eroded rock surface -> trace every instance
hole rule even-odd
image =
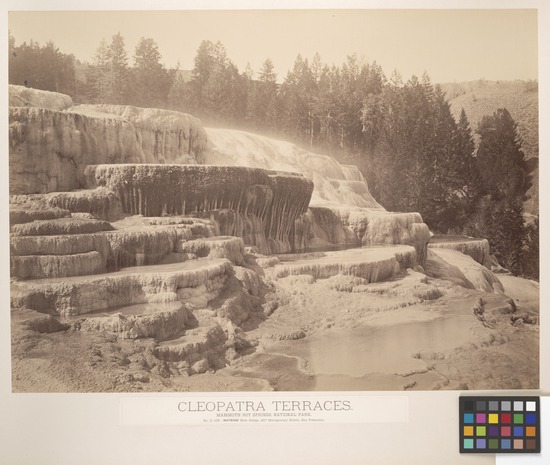
[[[73,101],[70,96],[60,93],[28,88],[24,86],[16,85],[9,85],[9,107],[34,107],[43,108],[60,111],[65,110],[73,106]]]
[[[488,241],[442,239],[428,249],[431,234],[418,213],[389,213],[373,199],[359,169],[287,143],[239,131],[203,129],[199,120],[179,112],[110,105],[75,105],[67,96],[14,87],[10,89],[10,229],[13,386],[16,391],[181,391],[381,389],[444,389],[536,387],[537,362],[529,360],[538,335],[538,288],[503,276],[503,284],[488,270]],[[359,369],[365,347],[383,361]],[[331,354],[340,354],[351,363],[330,365]],[[519,360],[529,387],[516,381]],[[391,359],[396,347],[405,347],[412,353],[398,352],[399,360]],[[321,357],[311,356],[315,347],[323,349]],[[424,332],[431,344],[422,343]]]
[[[141,148],[137,131],[130,123],[122,119],[103,115],[99,117],[85,116],[75,113],[30,107],[10,107],[9,119],[10,194],[22,194],[43,193],[74,190],[80,187],[78,180],[79,170],[89,164],[112,163],[144,163],[148,161]]]
[[[26,208],[32,207],[33,211],[60,211],[72,213],[85,213],[90,215],[95,218],[110,221],[116,221],[121,219],[123,215],[121,202],[114,192],[104,188],[100,187],[99,188],[87,190],[79,190],[68,192],[55,192],[44,194],[15,195],[10,198],[11,205],[10,212],[14,210],[23,212]],[[43,218],[36,217],[28,220],[30,221]]]
[[[207,133],[210,143],[208,149],[201,155],[200,163],[216,165],[216,164],[268,169],[270,170],[300,173],[313,181],[314,187],[312,205],[323,205],[330,203],[337,205],[352,205],[360,207],[384,210],[382,206],[371,196],[366,182],[360,171],[354,166],[339,164],[334,158],[324,155],[316,154],[305,150],[289,142],[277,140],[241,131],[207,128]]]
[[[86,167],[85,176],[88,187],[104,187],[116,193],[121,200],[123,211],[131,215],[157,216],[192,215],[200,214],[214,219],[219,226],[221,234],[243,237],[248,245],[255,245],[265,252],[277,253],[291,251],[296,220],[307,210],[313,188],[313,182],[298,174],[273,172],[260,169],[222,166],[187,165],[118,165],[92,166]]]
[[[357,249],[351,249],[344,251],[322,253],[313,257],[298,257],[294,261],[292,258],[270,269],[269,273],[278,278],[282,278],[292,275],[311,275],[315,280],[324,279],[338,275],[349,275],[364,279],[368,283],[384,281],[397,274],[400,270],[416,266],[416,252],[413,247],[402,246],[398,247],[388,247]]]
[[[491,269],[490,247],[488,239],[476,239],[467,237],[441,236],[436,236],[430,240],[429,248],[440,248],[456,250],[471,257],[478,263],[490,269]]]
[[[311,248],[325,248],[329,246],[360,246],[405,244],[414,246],[417,250],[419,263],[423,263],[426,257],[427,244],[430,237],[429,230],[418,213],[388,213],[371,195],[366,181],[356,166],[341,165],[331,157],[310,152],[290,143],[240,131],[207,128],[210,144],[199,160],[207,164],[223,164],[261,168],[284,171],[295,171],[312,180],[314,187],[308,212],[299,218],[296,227],[293,251],[299,251]]]
[[[108,163],[194,163],[206,145],[206,134],[199,121],[188,114],[165,110],[107,105],[81,105],[73,106],[69,96],[10,85],[9,137],[10,141],[10,194],[45,193],[80,189],[79,174],[86,165]]]
[[[157,265],[146,267],[131,267],[112,273],[82,277],[73,277],[58,279],[20,281],[12,284],[12,307],[17,308],[26,308],[45,313],[64,316],[95,312],[121,306],[152,302],[169,302],[178,300],[178,294],[184,294],[193,289],[205,289],[206,292],[215,293],[220,291],[230,272],[231,266],[227,259],[198,259],[189,262],[166,265]]]
[[[199,120],[190,115],[180,112],[150,108],[142,108],[118,105],[81,105],[70,108],[70,111],[85,115],[115,115],[132,124],[137,130],[141,147],[147,159],[159,163],[196,163],[196,158],[202,153],[207,143],[206,134]]]
[[[431,248],[425,266],[426,273],[430,276],[440,278],[449,279],[456,283],[465,287],[477,289],[484,292],[504,292],[504,288],[495,274],[469,256],[455,250],[443,248]]]
[[[78,331],[89,331],[114,333],[119,337],[126,339],[153,338],[161,341],[183,335],[186,328],[191,322],[195,321],[191,310],[186,306],[178,302],[170,306],[166,304],[149,304],[147,309],[142,309],[140,313],[134,314],[128,314],[124,309],[104,315],[97,315],[78,320],[72,324]]]

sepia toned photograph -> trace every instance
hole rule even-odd
[[[366,10],[10,11],[9,16],[9,173],[11,372],[12,392],[239,392],[262,391],[400,391],[534,389],[539,388],[539,138],[537,10]]]

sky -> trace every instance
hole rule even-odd
[[[340,65],[352,53],[369,62],[376,60],[388,77],[395,68],[405,79],[428,72],[433,82],[456,82],[480,79],[494,80],[537,79],[537,13],[535,9],[481,10],[373,10],[267,10],[207,11],[81,11],[9,12],[9,29],[18,44],[32,39],[42,44],[52,40],[63,53],[71,53],[83,61],[92,61],[100,41],[104,38],[109,41],[118,31],[124,36],[130,58],[140,37],[151,37],[156,41],[166,67],[174,67],[179,63],[181,69],[192,69],[197,48],[202,40],[221,41],[226,48],[229,57],[242,72],[248,62],[256,72],[268,56],[273,61],[279,82],[283,79],[298,54],[311,59],[317,51],[324,63]]]

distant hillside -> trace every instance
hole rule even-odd
[[[518,124],[518,131],[523,141],[523,150],[525,154],[533,181],[533,185],[527,194],[528,200],[525,205],[527,213],[536,214],[538,207],[538,157],[539,153],[538,134],[538,81],[491,81],[479,80],[466,82],[439,84],[450,102],[453,113],[457,118],[464,107],[474,133],[483,116],[490,115],[499,108],[506,108]]]
[[[491,81],[480,80],[467,82],[439,84],[444,92],[445,91],[454,115],[459,116],[461,109],[464,108],[474,132],[483,116],[490,115],[499,108],[507,108],[510,113],[517,123],[520,134],[523,139],[523,149],[527,159],[538,157],[538,83],[534,81]]]

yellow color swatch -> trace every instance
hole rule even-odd
[[[488,423],[493,424],[497,424],[499,423],[498,414],[489,414],[488,417]]]

